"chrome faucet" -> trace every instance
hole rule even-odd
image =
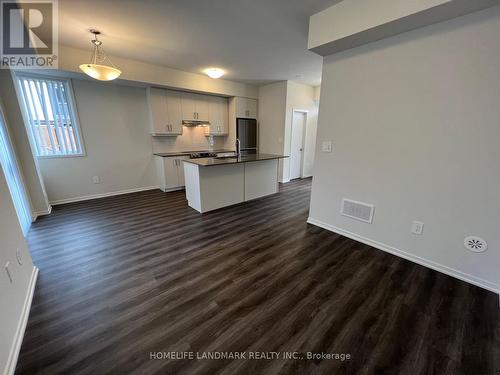
[[[241,146],[239,138],[238,140],[237,138],[235,143],[236,149],[236,155],[239,156],[240,156],[241,150]]]

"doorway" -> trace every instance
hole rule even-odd
[[[31,212],[23,181],[19,170],[17,161],[15,156],[7,127],[2,103],[0,101],[0,164],[3,170],[12,199],[20,224],[23,234],[26,235],[31,225]]]
[[[303,171],[304,147],[304,136],[306,127],[307,119],[307,111],[299,110],[293,110],[292,115],[291,141],[290,156],[290,162],[289,179],[295,179],[303,177],[302,169]]]

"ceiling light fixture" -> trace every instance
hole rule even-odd
[[[113,80],[119,77],[122,72],[114,66],[110,59],[106,56],[101,46],[103,41],[98,40],[98,36],[101,32],[92,28],[90,31],[94,36],[94,39],[90,40],[93,45],[93,51],[90,63],[80,65],[79,67],[84,73],[93,78],[99,80],[104,81],[108,81]],[[106,66],[106,60],[109,63]]]
[[[217,68],[209,68],[205,70],[205,73],[210,77],[214,79],[217,79],[221,77],[225,74],[225,71],[221,69]]]

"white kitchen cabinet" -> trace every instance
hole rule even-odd
[[[246,118],[257,119],[257,100],[253,99],[246,98],[240,97],[235,97],[236,105],[236,118]]]
[[[209,105],[208,98],[210,98],[210,96],[201,95],[197,95],[196,105],[197,119],[200,121],[209,121]]]
[[[170,133],[180,135],[182,135],[183,130],[182,119],[181,93],[176,91],[167,90],[166,92],[167,106],[167,110],[168,114],[169,122],[171,126]]]
[[[155,156],[155,161],[157,172],[158,180],[158,184],[161,190],[166,191],[170,191],[182,189],[185,185],[184,178],[184,173],[183,160],[188,159],[188,156],[183,156],[165,157]]]
[[[153,88],[149,88],[148,98],[150,113],[150,119],[151,125],[150,129],[152,135],[163,136],[174,136],[182,134],[182,118],[181,95],[179,92]]]
[[[207,98],[208,103],[209,119],[210,125],[206,127],[205,134],[207,135],[220,136],[224,136],[228,134],[228,104],[227,99],[222,97],[211,96]]]
[[[182,109],[182,119],[192,121],[209,121],[209,113],[208,96],[190,93],[181,93]]]

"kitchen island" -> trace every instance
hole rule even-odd
[[[277,193],[279,188],[278,183],[278,160],[287,156],[270,154],[251,154],[237,157],[190,159],[184,161],[184,173],[188,205],[201,213],[236,204],[269,195]]]

